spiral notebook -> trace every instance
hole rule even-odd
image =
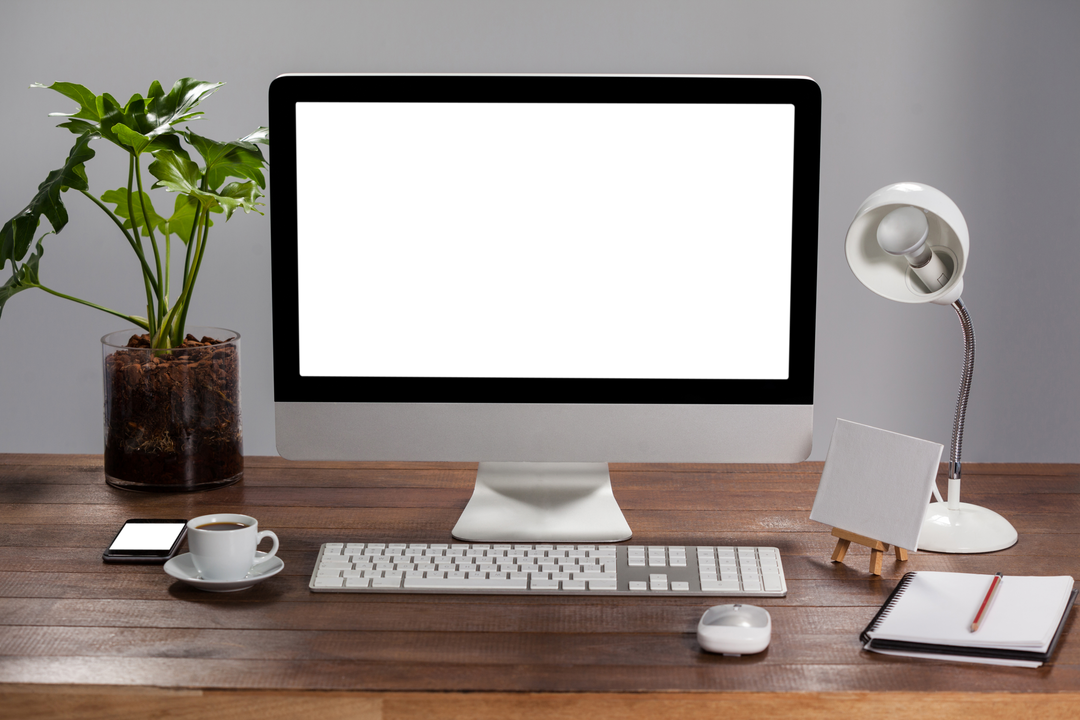
[[[990,586],[993,575],[921,571],[906,574],[860,637],[865,649],[885,654],[1037,668],[1051,657],[1077,593],[1071,576],[1004,576],[999,589],[977,632],[970,632],[971,623]]]

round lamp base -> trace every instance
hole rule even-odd
[[[1010,547],[1018,541],[1017,532],[1007,520],[992,510],[966,503],[959,503],[959,510],[950,510],[947,502],[933,502],[926,510],[918,545],[920,551],[963,554],[992,552]]]

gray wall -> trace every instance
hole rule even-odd
[[[520,72],[797,74],[814,76],[824,90],[815,444],[813,458],[823,459],[837,416],[948,444],[962,353],[960,326],[949,307],[892,304],[866,290],[847,269],[841,244],[855,209],[870,192],[894,181],[915,180],[935,185],[953,198],[967,217],[972,241],[965,296],[974,320],[979,350],[965,442],[965,461],[1080,462],[1080,386],[1077,382],[1080,288],[1072,279],[1079,266],[1080,91],[1080,4],[1065,1],[789,2],[509,0],[357,2],[291,1],[150,3],[142,1],[73,2],[7,0],[0,11],[0,217],[5,220],[23,207],[47,172],[60,165],[73,139],[45,115],[72,105],[53,91],[26,88],[32,82],[74,81],[121,98],[185,75],[229,83],[202,106],[209,116],[192,129],[218,139],[236,138],[267,122],[266,86],[284,72]],[[12,299],[0,320],[0,452],[101,452],[100,336],[120,326],[118,319],[30,290]],[[243,394],[247,453],[274,454],[268,218],[251,215],[218,225],[189,321],[238,329],[243,333]],[[142,291],[134,258],[105,218],[82,197],[69,197],[72,225],[47,243],[42,279],[57,289],[141,315]],[[124,162],[100,142],[90,187],[98,193],[124,184]]]

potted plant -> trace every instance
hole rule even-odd
[[[237,209],[259,212],[267,165],[258,144],[270,144],[265,126],[238,140],[219,143],[177,126],[203,115],[194,108],[222,85],[185,78],[177,81],[168,92],[155,80],[145,97],[135,93],[123,106],[109,94],[96,95],[80,84],[58,82],[47,87],[79,103],[77,112],[52,114],[68,118],[59,125],[77,136],[63,166],[49,173],[28,205],[0,229],[0,271],[11,263],[11,276],[0,288],[0,314],[12,296],[31,287],[115,315],[137,326],[142,332],[123,331],[102,337],[105,385],[105,475],[111,485],[131,489],[179,491],[202,490],[235,482],[242,477],[243,467],[239,382],[239,334],[228,330],[187,328],[188,311],[216,214],[229,220]],[[46,236],[60,233],[69,221],[61,194],[74,190],[98,207],[139,261],[146,300],[146,315],[129,315],[61,292],[43,283],[40,268]],[[128,154],[127,183],[96,196],[90,192],[85,164],[96,155],[91,143],[101,138]],[[147,190],[161,189],[175,196],[171,215],[158,214]],[[34,239],[42,216],[52,228]],[[183,248],[183,263],[173,262],[173,248]],[[156,180],[150,188],[146,172]]]

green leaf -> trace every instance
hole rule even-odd
[[[151,138],[144,135],[123,125],[116,125],[114,129],[120,143],[131,148],[133,152],[137,155],[141,154],[151,142]]]
[[[192,227],[199,204],[196,200],[185,195],[177,195],[174,205],[173,215],[162,223],[161,230],[166,234],[175,234],[186,244],[191,236]],[[212,220],[207,218],[208,223],[213,226]]]
[[[239,142],[254,143],[259,143],[269,145],[269,128],[264,126],[243,138],[241,138]]]
[[[38,280],[38,265],[43,254],[43,247],[39,238],[35,252],[31,256],[18,271],[13,274],[4,285],[0,286],[0,316],[7,301],[17,293],[35,286],[32,284]]]
[[[187,150],[181,142],[179,136],[174,133],[168,133],[155,136],[143,152],[157,153],[160,150],[169,150],[185,159],[190,160],[190,156]]]
[[[139,228],[143,236],[149,236],[150,232],[144,219],[142,207],[144,202],[148,213],[151,227],[158,228],[166,222],[154,209],[148,194],[144,192],[140,194],[136,191],[132,193],[134,208],[129,210],[128,203],[127,189],[122,187],[116,190],[109,190],[101,196],[102,201],[116,206],[114,211],[116,215],[127,220],[123,226],[126,230],[132,228],[132,215],[134,215],[134,222]]]
[[[193,161],[183,158],[168,150],[162,150],[155,155],[155,161],[149,165],[148,171],[159,181],[152,188],[164,187],[168,191],[181,193],[194,199],[205,209],[212,210],[219,207],[231,215],[232,211],[243,205],[243,199],[229,196],[224,196],[200,189],[199,184],[202,179],[203,174]]]
[[[72,119],[56,126],[60,128],[65,128],[76,134],[92,134],[96,135],[98,131],[98,127],[95,123],[91,123],[84,120]]]
[[[254,182],[249,181],[242,183],[233,182],[227,185],[219,191],[219,197],[231,198],[239,202],[238,207],[249,213],[253,211],[262,215],[263,213],[256,208],[264,204],[255,202],[262,195]],[[230,219],[235,208],[224,205],[226,214],[226,220]]]
[[[199,81],[192,78],[184,78],[175,82],[169,93],[164,93],[161,85],[156,81],[151,85],[146,98],[138,94],[132,95],[127,104],[122,106],[108,93],[97,95],[83,86],[72,83],[60,82],[47,86],[35,83],[32,87],[48,87],[79,103],[79,110],[74,113],[52,113],[51,116],[72,118],[59,126],[78,134],[98,134],[110,141],[127,149],[132,147],[132,137],[117,129],[120,125],[151,139],[177,131],[172,127],[177,123],[196,118],[202,112],[193,112],[194,107],[223,84]],[[153,152],[161,147],[150,145],[148,149]]]
[[[7,222],[0,231],[0,270],[4,267],[9,259],[14,269],[16,261],[21,261],[40,222],[40,213],[32,212],[29,207]]]
[[[118,125],[125,126],[123,110],[117,101],[110,94],[106,93],[96,98],[96,107],[100,119],[97,126],[97,131],[101,136],[115,144],[125,147],[116,134],[114,127]]]
[[[137,93],[132,96],[124,107],[122,113],[125,116],[136,116],[145,114],[146,100],[139,94]]]
[[[177,123],[194,118],[202,113],[190,112],[194,107],[224,84],[204,82],[190,78],[183,78],[176,81],[168,94],[154,97],[145,110],[147,126],[139,129],[150,138],[164,132]],[[151,86],[151,93],[155,89]]]
[[[148,170],[158,181],[152,188],[163,187],[170,191],[196,196],[202,192],[199,187],[202,176],[198,166],[188,158],[183,157],[170,150],[161,150],[155,156],[155,160],[150,165]]]
[[[38,87],[54,90],[79,103],[80,109],[75,113],[51,113],[49,117],[71,117],[97,121],[101,119],[97,111],[96,96],[84,86],[77,84],[65,82],[57,82],[48,86],[38,83],[33,83],[30,87]]]
[[[68,215],[60,196],[61,192],[68,189],[87,190],[88,185],[83,164],[96,154],[89,146],[92,135],[82,135],[76,140],[63,167],[50,173],[38,188],[38,192],[25,209],[6,223],[0,231],[0,268],[4,267],[8,260],[21,261],[32,243],[32,235],[39,223],[41,215],[46,215],[54,232],[59,233],[68,222]]]
[[[187,130],[184,135],[187,140],[204,159],[208,187],[217,189],[228,177],[254,181],[261,188],[265,188],[265,179],[262,170],[266,165],[261,149],[251,142],[244,140],[220,142],[209,139]],[[264,141],[268,143],[268,136]]]

